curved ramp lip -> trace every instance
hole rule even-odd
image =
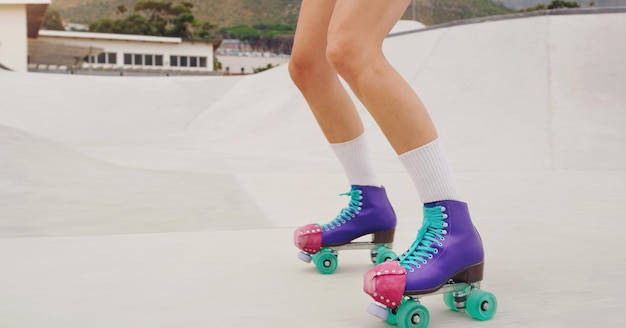
[[[600,14],[621,13],[626,12],[626,7],[601,7],[597,8],[585,8],[563,9],[543,10],[521,13],[516,13],[504,15],[489,16],[455,21],[429,26],[417,29],[409,30],[388,34],[387,38],[428,31],[436,29],[464,25],[476,24],[486,22],[517,19],[530,17],[543,16],[578,15],[595,14]]]
[[[0,64],[0,69],[9,71],[13,71],[13,70],[6,66],[1,63]]]

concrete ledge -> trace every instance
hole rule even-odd
[[[504,15],[491,16],[464,20],[460,20],[446,23],[429,26],[422,28],[393,33],[389,33],[388,37],[394,37],[408,34],[424,32],[431,30],[457,26],[497,21],[518,19],[531,17],[544,16],[578,15],[600,14],[621,13],[626,12],[626,7],[612,7],[610,8],[585,8],[565,9],[543,10],[531,12],[519,13]]]

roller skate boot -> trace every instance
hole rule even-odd
[[[395,213],[388,199],[384,188],[380,187],[352,185],[350,192],[342,194],[350,197],[349,205],[340,211],[336,218],[325,224],[309,224],[294,230],[294,243],[301,251],[298,257],[307,263],[313,261],[320,273],[325,274],[332,274],[336,269],[338,264],[337,257],[339,250],[350,249],[370,249],[371,258],[373,263],[378,264],[390,259],[396,258],[396,254],[391,250],[396,226],[396,218]],[[353,241],[365,235],[372,235],[372,241]]]
[[[479,320],[490,320],[497,310],[497,301],[494,295],[479,288],[483,277],[484,253],[481,239],[470,218],[467,204],[456,201],[442,201],[424,205],[424,221],[416,239],[407,251],[396,260],[379,264],[364,274],[364,291],[376,301],[368,307],[368,312],[392,324],[396,324],[402,328],[426,328],[430,320],[429,312],[419,301],[421,297],[436,294],[443,294],[444,302],[452,311],[466,312],[472,317]]]

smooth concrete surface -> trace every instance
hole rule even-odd
[[[286,64],[257,75],[231,77],[104,77],[0,72],[0,327],[387,327],[365,311],[370,300],[362,291],[362,275],[370,266],[368,251],[340,251],[340,268],[332,276],[319,275],[312,265],[298,261],[292,241],[293,228],[306,223],[330,221],[347,202],[346,197],[336,196],[349,188],[340,168],[300,95],[288,77]],[[492,320],[484,323],[446,309],[439,295],[423,299],[431,314],[431,327],[621,327],[625,319],[622,277],[626,274],[626,242],[623,237],[626,202],[626,39],[626,13],[532,17],[434,29],[387,38],[384,53],[423,98],[436,123],[455,170],[461,194],[468,203],[487,250],[484,288],[499,297],[499,311]],[[402,253],[412,241],[421,222],[419,197],[390,147],[366,111],[360,106],[375,162],[399,218],[394,250]]]

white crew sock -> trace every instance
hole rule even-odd
[[[373,163],[367,144],[365,132],[358,137],[349,141],[341,143],[331,143],[330,145],[333,150],[340,161],[343,167],[349,183],[352,185],[361,185],[381,187],[381,186],[375,173]]]
[[[399,158],[409,174],[414,183],[422,202],[427,203],[445,200],[460,200],[457,192],[456,185],[446,153],[438,138],[432,142],[400,155]]]

